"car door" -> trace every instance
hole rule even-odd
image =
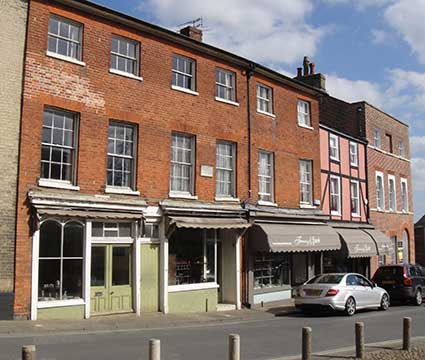
[[[357,276],[354,274],[349,274],[346,279],[346,284],[348,293],[353,296],[356,302],[357,309],[364,306],[363,293],[363,289],[359,286],[359,282]]]
[[[365,306],[378,306],[380,303],[380,293],[377,288],[373,286],[372,282],[360,275],[356,275],[358,276],[360,285],[362,286],[364,290],[365,302]]]

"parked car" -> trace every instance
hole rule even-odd
[[[356,310],[370,308],[378,308],[382,310],[388,310],[390,303],[390,299],[387,291],[377,286],[360,274],[354,273],[330,273],[318,275],[309,280],[298,288],[295,297],[295,306],[305,312],[311,312],[317,309],[331,309],[339,311],[344,311],[346,315],[351,316],[355,314]]]
[[[400,264],[398,265],[387,265],[379,267],[375,273],[372,279],[377,285],[385,289],[389,294],[392,300],[409,301],[419,306],[423,303],[423,298],[425,295],[425,268],[420,265],[404,264]]]

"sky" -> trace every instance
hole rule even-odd
[[[327,90],[331,95],[350,102],[365,100],[409,124],[411,150],[415,220],[425,214],[425,0],[94,0],[98,3],[158,25],[177,31],[181,24],[202,16],[205,42],[248,58],[290,76],[295,76],[297,67],[301,66],[303,56],[307,55],[316,65],[316,71],[325,74],[327,78]]]

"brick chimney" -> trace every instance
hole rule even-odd
[[[185,27],[180,30],[180,34],[186,36],[190,38],[201,42],[202,40],[202,36],[203,34],[201,29],[191,25]]]
[[[315,64],[311,62],[309,58],[306,55],[303,60],[303,67],[297,68],[297,75],[295,79],[303,82],[309,85],[319,89],[326,92],[326,79],[324,75],[320,73],[315,74]]]

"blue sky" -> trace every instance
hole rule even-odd
[[[347,101],[366,100],[410,125],[415,220],[425,213],[425,23],[425,0],[188,0],[95,0],[100,4],[176,31],[178,24],[203,16],[204,28],[204,41],[254,60],[290,76],[295,75],[296,67],[300,66],[304,55],[308,55],[316,64],[317,71],[326,74],[328,92]]]

